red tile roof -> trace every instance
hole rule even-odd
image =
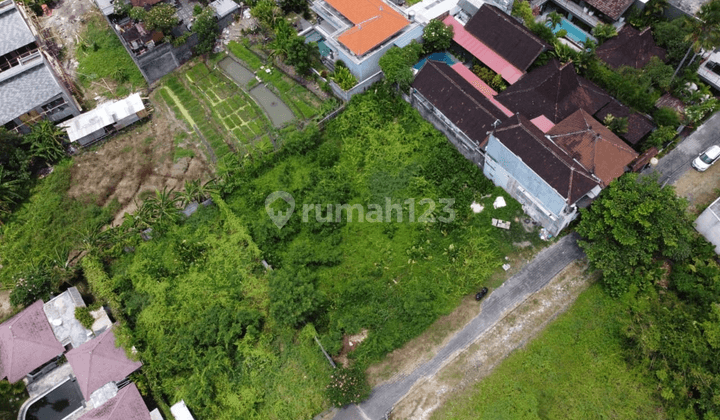
[[[551,140],[545,137],[544,133],[526,118],[518,113],[501,124],[493,133],[495,138],[517,156],[531,169],[571,204],[575,203],[600,184],[599,180],[580,164],[565,150]]]
[[[625,172],[626,167],[639,156],[636,152],[602,124],[583,110],[579,110],[560,122],[547,132],[548,136],[559,146],[565,150],[588,170],[602,180],[605,187]]]
[[[611,38],[598,47],[596,51],[597,57],[603,61],[609,66],[616,69],[622,66],[628,66],[640,69],[650,62],[651,58],[655,56],[664,62],[666,57],[666,51],[656,45],[649,27],[645,29],[641,32],[629,25],[625,25],[615,37]]]
[[[450,25],[454,28],[454,35],[453,40],[495,72],[501,75],[501,77],[510,83],[515,83],[525,73],[517,68],[496,52],[479,40],[469,32],[456,20],[451,15],[442,20],[445,24]]]
[[[18,314],[0,325],[0,379],[7,377],[10,383],[17,382],[29,373],[64,352],[64,347],[58,342],[44,313],[42,300],[38,300]]]
[[[618,20],[625,11],[633,4],[634,0],[584,0],[589,4],[613,20]]]
[[[354,24],[355,26],[349,29],[339,36],[338,40],[356,55],[360,56],[387,40],[408,25],[409,21],[382,0],[325,0],[329,4]]]
[[[543,115],[541,115],[533,119],[530,121],[544,133],[547,133],[550,129],[554,127],[554,123],[548,119],[548,118]]]
[[[135,384],[130,384],[119,391],[117,395],[100,406],[88,412],[80,417],[79,420],[151,420],[151,416],[144,402],[140,393]]]
[[[128,359],[123,349],[116,346],[113,332],[111,327],[97,337],[66,353],[66,357],[73,369],[84,397],[86,401],[94,391],[111,381],[120,381],[142,366],[141,362],[136,362]]]
[[[450,67],[454,70],[474,87],[481,93],[494,105],[507,116],[512,116],[513,113],[493,98],[497,93],[461,63],[457,63]]]

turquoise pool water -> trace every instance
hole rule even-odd
[[[450,54],[443,52],[439,52],[437,53],[433,53],[419,61],[413,68],[417,70],[421,69],[425,62],[429,59],[436,61],[440,61],[444,62],[449,65],[455,65],[456,61]]]
[[[567,20],[568,19],[563,18],[561,22],[552,32],[556,33],[564,28],[567,32],[567,37],[579,44],[583,45],[589,37],[588,34]],[[550,26],[549,21],[546,25]]]

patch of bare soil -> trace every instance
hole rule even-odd
[[[175,140],[187,133],[185,125],[177,121],[165,104],[154,94],[150,98],[155,107],[149,121],[131,126],[127,131],[103,142],[99,145],[85,150],[75,157],[72,173],[72,185],[68,193],[72,197],[104,205],[116,199],[121,206],[113,224],[120,224],[126,212],[133,212],[143,196],[166,187],[180,191],[186,180],[200,179],[204,181],[211,177],[212,169],[199,146],[186,140],[178,142]],[[174,159],[177,146],[192,150],[195,156]]]
[[[10,296],[11,290],[2,290],[0,293],[0,321],[1,321],[13,314],[13,308],[10,302]]]
[[[368,334],[368,329],[362,329],[359,334],[351,335],[345,335],[343,338],[343,345],[340,353],[333,359],[344,367],[349,367],[349,361],[347,357],[348,354],[356,349],[360,343],[361,343],[367,338]]]
[[[712,165],[706,172],[699,172],[693,169],[686,171],[674,184],[675,189],[678,196],[686,198],[689,203],[689,211],[695,214],[698,214],[720,195],[720,164]]]
[[[86,0],[61,0],[50,4],[51,14],[38,17],[39,26],[50,29],[49,36],[46,36],[46,40],[54,43],[60,48],[65,48],[65,58],[62,63],[67,73],[74,77],[77,63],[74,59],[73,52],[77,44],[81,42],[80,37],[90,13],[94,12],[99,15],[95,2]]]
[[[571,264],[558,275],[544,288],[522,304],[480,337],[464,352],[441,368],[437,374],[416,384],[406,396],[393,408],[392,419],[428,419],[435,410],[452,397],[490,374],[495,367],[514,350],[523,346],[545,328],[547,324],[568,308],[582,291],[586,289],[598,277],[587,272],[587,263],[583,261]]]

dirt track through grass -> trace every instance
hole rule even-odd
[[[195,126],[196,124],[192,117],[190,115],[188,111],[182,104],[178,97],[166,86],[161,87],[175,103],[181,113],[191,126]]]

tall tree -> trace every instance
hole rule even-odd
[[[658,258],[669,258],[680,262],[689,256],[692,233],[692,226],[686,213],[686,200],[677,197],[671,187],[662,188],[654,177],[638,178],[637,174],[626,174],[611,183],[589,209],[581,209],[581,220],[577,228],[578,233],[584,238],[580,245],[585,251],[593,267],[602,271],[603,281],[611,294],[616,296],[626,291],[631,285],[646,286],[656,279],[659,274],[656,268]]]
[[[423,29],[423,47],[424,53],[428,54],[433,52],[446,50],[450,47],[454,34],[454,30],[452,26],[444,24],[442,21],[437,20],[433,20]]]
[[[599,24],[593,28],[592,32],[595,37],[598,41],[599,46],[607,40],[617,35],[617,30],[613,25],[609,24]]]
[[[177,19],[175,8],[168,4],[161,3],[155,6],[145,14],[143,20],[148,30],[158,30],[168,34],[178,23],[178,17]]]
[[[219,26],[214,11],[211,7],[206,7],[196,18],[195,22],[192,28],[193,32],[198,33],[198,43],[195,49],[195,53],[199,55],[211,52],[219,33]]]
[[[549,13],[546,20],[548,22],[552,25],[552,29],[554,30],[557,26],[561,24],[562,20],[562,15],[561,15],[555,11],[554,11],[550,13]]]
[[[684,23],[686,28],[691,32],[686,36],[686,41],[692,42],[685,55],[673,74],[672,79],[674,79],[679,71],[683,66],[690,52],[694,50],[693,62],[695,57],[702,50],[711,50],[720,45],[720,0],[713,0],[702,5],[695,18],[686,18]]]
[[[407,90],[413,78],[412,67],[419,59],[422,49],[421,45],[414,42],[402,48],[394,46],[386,52],[384,56],[380,58],[379,64],[388,82],[396,86],[400,90]]]

